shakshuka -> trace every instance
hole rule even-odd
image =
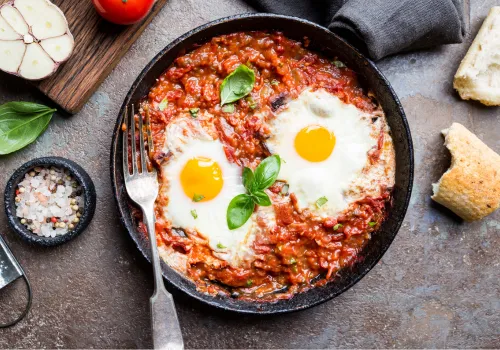
[[[160,191],[155,206],[157,240],[162,258],[173,268],[194,282],[200,292],[253,301],[268,301],[291,298],[295,294],[329,282],[334,283],[339,270],[356,262],[361,251],[386,218],[395,179],[395,154],[391,133],[382,109],[373,95],[362,88],[354,72],[340,60],[324,57],[307,49],[308,38],[300,42],[288,39],[281,32],[240,32],[213,38],[208,42],[181,56],[158,78],[142,105],[138,116],[150,121],[153,135],[154,150],[151,155],[152,165],[158,168]],[[139,230],[145,232],[144,224],[138,217]]]

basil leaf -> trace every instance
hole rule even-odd
[[[10,102],[0,105],[0,155],[5,155],[16,151],[23,148],[37,139],[46,129],[56,109],[52,109],[43,105],[29,102]]]
[[[255,205],[250,195],[244,194],[240,194],[232,199],[228,207],[227,212],[227,219],[228,229],[232,230],[243,226],[253,213]]]
[[[254,86],[255,82],[255,75],[253,70],[242,64],[230,74],[225,78],[220,87],[221,106],[234,102],[244,97],[249,94],[252,90]]]
[[[194,219],[197,219],[198,217],[196,210],[191,210],[191,214]]]
[[[257,191],[252,193],[252,197],[255,203],[261,206],[269,206],[272,204],[270,199],[268,195],[265,192],[261,191]]]
[[[158,107],[159,110],[163,112],[167,107],[168,105],[168,99],[165,97],[160,103]]]
[[[315,202],[317,208],[319,208],[328,202],[328,199],[327,198],[323,196],[324,197],[319,198],[316,202],[316,204]]]
[[[378,223],[374,222],[370,222],[367,224],[371,227],[373,227]]]
[[[246,167],[243,170],[242,179],[243,177],[243,184],[247,191],[250,193],[252,192],[254,183],[254,174],[252,170],[250,168]]]
[[[263,160],[256,169],[254,174],[255,180],[255,189],[259,190],[263,190],[268,188],[273,185],[276,180],[280,170],[281,162],[279,155],[273,155]]]

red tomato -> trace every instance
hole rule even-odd
[[[92,0],[95,8],[100,15],[107,20],[116,24],[127,25],[139,22],[148,14],[155,2],[155,0]]]

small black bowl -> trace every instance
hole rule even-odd
[[[16,170],[7,183],[4,196],[5,209],[10,227],[17,233],[27,242],[47,247],[59,245],[68,241],[77,236],[85,230],[91,221],[94,215],[96,204],[96,194],[94,184],[90,177],[85,170],[73,161],[59,157],[45,157],[34,159],[24,164]],[[17,185],[23,180],[25,175],[36,167],[49,167],[51,166],[66,169],[75,177],[83,189],[84,205],[84,211],[79,222],[73,230],[63,235],[52,237],[39,236],[33,233],[24,226],[16,215],[16,205],[15,201]]]

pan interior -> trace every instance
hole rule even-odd
[[[360,259],[349,268],[341,270],[335,278],[324,286],[313,288],[290,299],[273,302],[248,302],[225,297],[214,297],[198,292],[193,283],[163,263],[163,275],[169,285],[204,303],[229,311],[254,314],[270,314],[296,311],[316,305],[339,295],[360,280],[381,258],[395,237],[402,223],[408,206],[413,180],[413,153],[412,142],[408,124],[401,105],[391,86],[373,63],[344,41],[326,29],[308,21],[292,17],[268,14],[250,14],[233,16],[212,22],[188,32],[171,43],[149,63],[133,84],[123,104],[120,115],[124,112],[126,104],[137,103],[148,94],[150,88],[158,77],[167,69],[177,56],[192,49],[195,44],[203,43],[215,36],[241,31],[265,30],[270,31],[280,31],[290,38],[300,41],[307,36],[310,41],[309,49],[320,53],[327,57],[337,58],[344,62],[358,74],[365,88],[373,92],[383,108],[392,133],[396,155],[396,182],[393,194],[393,200],[388,217],[380,229],[360,253]],[[111,154],[111,175],[114,192],[122,222],[139,249],[146,258],[150,261],[150,250],[148,240],[137,232],[131,214],[129,201],[125,191],[121,165],[122,154],[121,149],[120,116],[114,130]]]

